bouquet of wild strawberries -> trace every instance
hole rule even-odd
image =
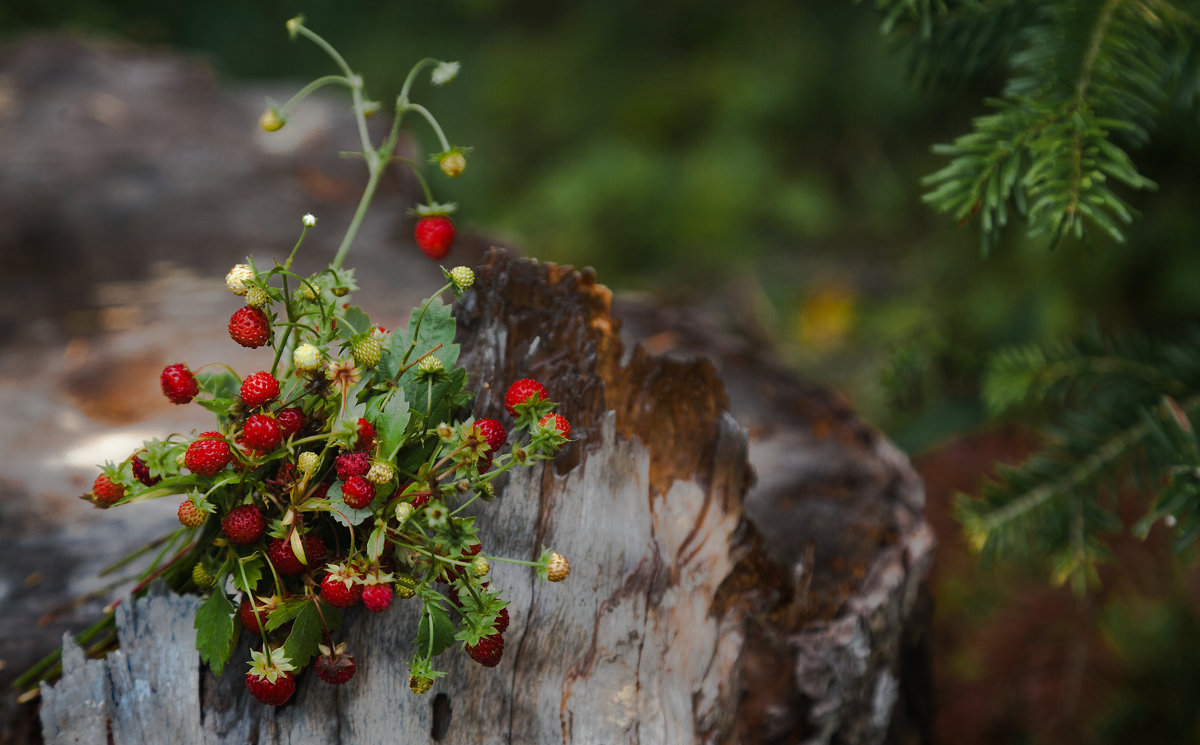
[[[269,109],[259,124],[269,131],[284,126],[289,109],[322,84],[343,84],[351,89],[370,180],[361,203],[331,266],[313,277],[291,272],[293,260],[315,218],[305,214],[300,238],[287,260],[266,269],[249,260],[230,269],[225,286],[245,302],[227,322],[231,338],[245,348],[265,348],[264,369],[242,377],[223,364],[196,370],[174,363],[161,372],[162,392],[175,404],[198,403],[217,417],[211,431],[150,441],[119,464],[106,464],[86,498],[103,507],[177,495],[180,529],[167,538],[134,593],[160,578],[177,590],[207,593],[194,619],[200,656],[218,675],[232,654],[241,629],[261,639],[246,676],[247,687],[260,701],[278,706],[295,692],[295,675],[310,662],[321,680],[340,685],[355,675],[355,658],[334,636],[342,624],[342,610],[361,603],[372,612],[385,612],[396,599],[423,604],[413,644],[409,687],[421,694],[439,677],[432,660],[458,641],[473,659],[490,668],[500,662],[510,613],[489,576],[490,562],[504,559],[487,555],[467,508],[476,501],[495,498],[494,480],[510,468],[553,457],[571,432],[540,384],[530,378],[513,382],[504,399],[510,422],[467,417],[466,369],[456,366],[455,323],[442,292],[463,293],[475,279],[467,266],[444,271],[448,283],[412,313],[407,329],[384,330],[347,299],[356,286],[353,273],[341,265],[383,168],[392,160],[402,114],[414,110],[432,125],[444,148],[434,159],[448,176],[457,176],[465,166],[464,149],[450,147],[430,112],[407,98],[417,70],[432,65],[434,83],[446,82],[458,66],[425,59],[416,65],[396,103],[396,121],[381,148],[371,148],[362,116],[378,106],[362,98],[362,82],[325,41],[294,19],[287,24],[292,34],[310,38],[332,55],[345,74],[318,79],[282,107]],[[417,209],[416,242],[430,257],[443,258],[453,239],[452,205],[435,205],[426,188],[427,204]],[[546,549],[531,565],[548,581],[564,580],[570,570],[564,557]]]

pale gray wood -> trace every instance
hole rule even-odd
[[[69,634],[64,634],[62,658],[63,677],[54,687],[42,683],[40,715],[45,742],[49,745],[64,745],[69,742],[83,745],[106,745],[110,713],[104,665],[85,661],[84,652]]]

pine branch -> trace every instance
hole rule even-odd
[[[1200,493],[1200,446],[1189,422],[1200,413],[1200,393],[1178,403],[1168,396],[1159,403],[1132,409],[1118,402],[1124,397],[1110,394],[1088,403],[1087,408],[1071,412],[1046,448],[1021,466],[1001,470],[1001,481],[989,484],[974,498],[959,494],[955,507],[971,547],[987,562],[1001,560],[1043,567],[1055,582],[1069,582],[1079,592],[1095,581],[1095,565],[1110,558],[1103,536],[1118,531],[1122,525],[1103,501],[1112,498],[1116,484],[1134,468],[1137,455],[1149,472],[1169,474],[1168,482],[1134,531],[1143,536],[1156,521],[1169,518],[1180,526],[1181,547],[1200,536],[1200,511],[1194,506]],[[1145,478],[1144,483],[1161,483],[1160,478]]]
[[[1112,396],[1114,388],[1120,391],[1121,405],[1135,408],[1153,403],[1163,395],[1181,396],[1200,382],[1200,339],[1193,338],[1171,346],[1140,337],[1114,343],[1093,335],[1073,344],[1032,345],[1001,350],[990,361],[983,388],[984,401],[993,416],[1007,415],[1022,410],[1038,410],[1046,414],[1089,396]]]
[[[1124,147],[1144,145],[1169,105],[1195,107],[1200,96],[1200,10],[1196,3],[1161,0],[1050,0],[1046,2],[943,0],[877,0],[885,31],[905,36],[914,44],[913,73],[927,83],[972,77],[1006,60],[1013,73],[1001,98],[988,101],[995,113],[975,119],[973,131],[933,150],[952,159],[948,165],[925,179],[927,204],[963,223],[978,214],[981,225],[981,245],[985,254],[996,245],[1013,212],[1025,220],[1030,236],[1048,238],[1052,246],[1068,235],[1087,241],[1096,229],[1119,243],[1136,214],[1116,189],[1149,190],[1156,184],[1139,173]]]

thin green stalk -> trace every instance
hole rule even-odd
[[[403,85],[397,100],[400,104],[407,105],[410,91],[420,70],[430,66],[435,66],[440,63],[438,59],[428,57],[420,60],[412,67]]]
[[[113,563],[100,570],[99,576],[106,576],[127,565],[146,553],[160,546],[176,534],[166,534],[146,544]]]
[[[407,103],[405,105],[407,109],[414,111],[423,116],[437,135],[443,151],[449,151],[451,147],[441,127],[431,113],[423,105]]]
[[[322,87],[332,84],[342,84],[353,89],[353,83],[350,78],[340,75],[326,75],[311,82],[295,94],[284,104],[277,109],[278,114],[285,118],[288,113],[311,94]]]

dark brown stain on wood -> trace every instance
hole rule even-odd
[[[639,438],[652,452],[650,480],[655,492],[663,495],[674,481],[702,479],[712,472],[720,417],[728,411],[728,399],[716,371],[706,358],[683,362],[653,357],[637,346],[625,361],[618,320],[611,316],[611,291],[595,282],[594,272],[544,263],[511,260],[506,252],[493,248],[476,269],[476,283],[457,306],[456,315],[465,366],[483,377],[475,383],[478,389],[477,413],[481,416],[500,416],[507,387],[518,378],[533,377],[542,382],[572,425],[572,437],[584,445],[605,410],[616,411],[618,433],[624,438]],[[567,448],[554,463],[561,474],[578,465],[582,455],[577,444]],[[474,344],[481,334],[500,347]],[[669,448],[655,447],[654,443],[674,443]]]

